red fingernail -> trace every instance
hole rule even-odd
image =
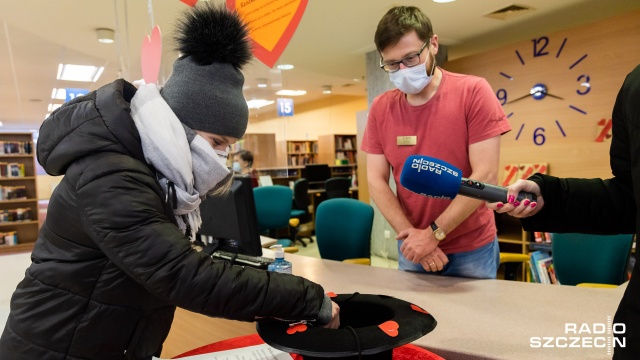
[[[523,202],[524,206],[528,206],[529,205],[531,201],[527,199]]]
[[[508,203],[513,203],[515,199],[516,198],[512,195],[511,195],[509,196],[508,197]]]
[[[517,207],[518,205],[519,207],[520,203],[521,202],[517,201],[512,204]]]
[[[532,202],[530,206],[531,208],[535,208],[537,205],[537,203],[536,202]]]
[[[505,205],[502,203],[498,203],[496,204],[497,208],[501,208]]]

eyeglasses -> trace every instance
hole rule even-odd
[[[398,71],[400,68],[400,62],[407,67],[412,67],[418,65],[420,62],[420,56],[428,42],[427,40],[421,48],[419,52],[409,55],[399,61],[395,61],[387,63],[383,63],[381,58],[380,61],[380,66],[385,72],[392,73]]]

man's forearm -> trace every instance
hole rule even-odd
[[[391,189],[388,184],[382,184],[376,185],[375,183],[369,182],[369,191],[372,199],[380,210],[382,214],[397,233],[412,226],[403,211],[396,196]]]

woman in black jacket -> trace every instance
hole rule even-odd
[[[538,196],[537,203],[495,203],[487,205],[500,213],[506,212],[512,216],[519,217],[525,230],[530,231],[563,232],[574,232],[600,234],[618,234],[633,233],[640,234],[640,214],[637,210],[640,200],[640,64],[626,78],[619,92],[613,109],[612,120],[612,139],[610,151],[610,162],[613,178],[604,180],[596,179],[559,178],[538,173],[526,180],[520,180],[507,188],[512,200],[520,191],[532,192]],[[640,264],[636,262],[629,282],[614,318],[613,323],[625,323],[625,334],[615,334],[626,338],[626,347],[615,347],[613,359],[640,359]]]
[[[182,56],[175,62],[172,76],[161,91],[154,83],[137,88],[121,79],[63,105],[42,124],[37,148],[38,161],[50,175],[65,175],[49,201],[48,214],[32,253],[32,263],[12,297],[10,314],[0,341],[0,359],[149,359],[160,354],[177,306],[210,316],[249,321],[262,317],[308,321],[331,327],[339,326],[338,308],[325,294],[321,286],[299,277],[234,266],[193,250],[190,242],[201,223],[198,207],[200,200],[207,194],[224,192],[232,176],[225,165],[227,147],[242,137],[247,127],[248,111],[242,92],[243,78],[240,69],[251,57],[245,26],[234,12],[205,3],[194,8],[182,20],[177,38]]]

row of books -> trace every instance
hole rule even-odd
[[[552,237],[551,233],[547,232],[534,232],[534,241],[537,243],[551,243],[552,241]]]
[[[288,165],[291,166],[299,166],[309,164],[314,164],[316,163],[314,155],[296,156],[290,156],[292,155],[288,156]]]
[[[347,152],[337,151],[336,154],[336,160],[346,160],[351,164],[356,163],[356,154],[353,152]]]
[[[531,282],[547,284],[555,284],[559,285],[553,264],[553,259],[550,252],[539,250],[530,253],[530,259],[528,262],[529,277]]]
[[[288,142],[287,145],[288,149],[287,150],[288,153],[317,153],[318,151],[318,144],[315,142]]]
[[[350,150],[354,150],[354,145],[352,141],[352,137],[350,137],[336,136],[336,145],[335,143],[336,149]]]

